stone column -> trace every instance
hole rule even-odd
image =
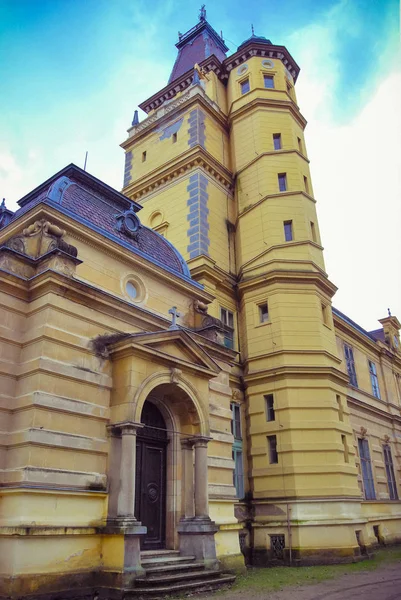
[[[208,469],[207,446],[210,438],[200,436],[193,438],[195,453],[195,517],[198,519],[209,519],[208,494]]]
[[[194,480],[193,457],[193,440],[191,439],[185,438],[181,440],[182,456],[183,482],[183,488],[182,492],[183,502],[183,513],[184,519],[191,519],[195,516],[194,507]]]
[[[138,428],[144,427],[141,423],[127,422],[120,425],[121,435],[121,451],[120,474],[120,488],[118,496],[117,511],[118,518],[128,519],[135,522],[135,486],[136,464],[136,436]]]

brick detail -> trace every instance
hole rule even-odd
[[[188,136],[189,134],[188,144],[191,148],[197,145],[199,145],[205,149],[205,141],[206,137],[205,132],[205,114],[202,110],[198,109],[193,109],[190,113],[188,121]]]
[[[123,187],[127,186],[131,180],[132,179],[131,174],[133,156],[132,151],[130,151],[125,154],[124,181],[123,182]]]
[[[208,255],[210,246],[208,217],[209,213],[208,204],[208,200],[209,196],[207,192],[208,180],[202,173],[196,173],[189,178],[189,183],[186,190],[190,193],[187,201],[188,213],[187,218],[188,224],[187,235],[189,239],[189,243],[187,250],[191,259],[202,254]]]

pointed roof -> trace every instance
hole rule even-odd
[[[201,11],[199,21],[196,25],[184,34],[179,34],[179,40],[176,46],[178,50],[178,55],[169,79],[169,84],[194,67],[194,64],[198,64],[213,54],[221,61],[225,60],[228,48],[225,44],[223,39],[210,25],[206,19],[206,11]]]

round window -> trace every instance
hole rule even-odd
[[[244,74],[247,70],[248,69],[248,65],[246,64],[244,64],[237,68],[237,74],[240,75]]]
[[[128,281],[126,284],[126,291],[129,297],[134,300],[135,299],[137,299],[138,294],[138,290],[136,285],[131,281]]]
[[[265,68],[269,68],[269,69],[274,67],[274,64],[272,60],[266,59],[264,60],[262,60],[262,64]]]

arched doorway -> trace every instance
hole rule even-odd
[[[143,406],[141,418],[144,427],[138,430],[137,437],[136,470],[136,483],[135,514],[137,518],[147,529],[147,534],[142,539],[141,544],[142,550],[150,550],[164,548],[166,540],[166,473],[167,469],[166,452],[168,441],[166,424],[162,414],[155,404],[147,400]]]

